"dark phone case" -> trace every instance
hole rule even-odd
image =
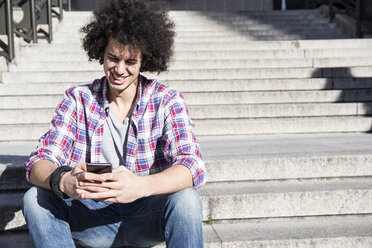
[[[90,172],[98,174],[109,173],[113,172],[112,171],[112,165],[108,163],[87,163],[87,171]]]

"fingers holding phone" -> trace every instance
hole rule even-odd
[[[72,198],[77,199],[82,199],[84,194],[91,192],[102,192],[108,189],[101,186],[102,182],[106,181],[105,177],[98,173],[107,173],[111,172],[111,164],[102,164],[94,163],[96,164],[88,163],[89,164],[82,163],[78,163],[72,171],[67,173],[63,176],[61,180],[60,186],[60,190]],[[92,173],[85,173],[90,172]]]

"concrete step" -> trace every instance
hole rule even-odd
[[[251,19],[250,20],[240,21],[235,21],[228,23],[222,23],[216,22],[209,20],[205,20],[204,22],[196,23],[198,22],[189,23],[181,22],[175,23],[175,32],[188,32],[193,31],[197,32],[204,31],[213,31],[236,30],[268,30],[276,28],[272,23],[262,23],[262,21]],[[330,24],[327,19],[315,20],[308,21],[310,20],[298,20],[294,23],[290,23],[283,21],[278,20],[274,25],[284,24],[287,30],[297,30],[304,29],[304,26],[311,25],[314,30],[319,29],[325,29],[336,28],[336,25],[332,23]],[[80,26],[74,26],[64,29],[59,29],[60,33],[66,32],[66,33],[75,31],[79,32]]]
[[[304,104],[258,104],[214,105],[192,105],[188,107],[191,118],[195,120],[214,119],[259,118],[278,117],[306,117],[329,116],[361,116],[369,114],[372,114],[372,103],[308,103]],[[25,124],[45,124],[50,122],[55,110],[55,108],[41,109],[0,109],[0,125]]]
[[[203,24],[219,24],[222,26],[226,26],[240,24],[245,25],[266,24],[270,24],[274,26],[278,25],[278,27],[283,28],[294,26],[298,23],[308,24],[310,26],[314,26],[317,24],[323,24],[327,23],[328,19],[321,15],[311,16],[289,16],[279,17],[273,16],[259,17],[259,18],[252,16],[240,16],[237,15],[233,16],[211,18],[206,16],[202,17],[174,18],[171,20],[178,26],[198,26]],[[286,24],[285,26],[277,24]]]
[[[245,15],[246,16],[240,15],[236,15],[235,11],[235,15],[227,16],[213,17],[205,15],[206,16],[192,16],[180,18],[170,18],[176,25],[202,25],[203,23],[210,24],[214,23],[218,23],[222,25],[229,25],[238,23],[251,24],[261,23],[262,24],[275,24],[276,22],[285,23],[290,27],[292,25],[296,25],[296,21],[303,22],[307,22],[308,24],[315,23],[323,23],[327,21],[327,18],[324,18],[324,16],[317,14],[318,15],[302,16],[280,16],[270,15],[258,17],[259,16]],[[71,24],[71,20],[67,23]]]
[[[210,58],[238,59],[245,60],[243,59],[252,58],[271,59],[276,56],[276,58],[305,58],[305,50],[276,50],[246,51],[237,49],[229,51],[229,49],[212,51],[208,50],[204,51],[180,51],[175,53],[175,59],[173,59],[177,61],[184,60],[213,60]],[[68,62],[75,61],[87,63],[88,58],[85,52],[81,50],[77,46],[78,51],[74,52],[67,52],[63,53],[62,50],[57,50],[52,48],[45,54],[46,55],[38,59],[34,57],[41,52],[34,50],[30,50],[26,51],[16,59],[16,63],[23,61],[30,61],[39,62],[46,61],[50,62],[57,61],[54,59],[60,58],[59,62],[66,61]],[[366,54],[356,50],[355,55]],[[337,54],[341,54],[339,50],[336,50]],[[324,55],[332,52],[323,52]]]
[[[324,90],[316,91],[309,90],[303,91],[297,90],[299,91],[274,91],[228,92],[202,92],[184,93],[185,100],[190,105],[194,105],[239,104],[254,104],[277,103],[313,103],[336,102],[370,101],[372,92],[364,90]]]
[[[208,184],[197,191],[202,198],[203,208],[203,220],[251,219],[276,217],[295,217],[337,215],[368,214],[372,214],[372,182],[370,178],[361,179],[342,179],[322,180],[296,181],[241,182],[237,183],[224,183]],[[23,193],[9,193],[7,194],[0,194],[0,207],[4,217],[9,219],[1,221],[4,230],[9,230],[21,228],[25,225],[25,221],[20,210]],[[280,204],[273,204],[273,202],[280,202]]]
[[[281,16],[268,15],[264,17],[258,17],[249,15],[241,16],[235,12],[230,16],[213,17],[207,16],[180,18],[169,18],[174,22],[176,31],[185,31],[189,28],[194,28],[191,30],[199,30],[200,28],[195,29],[195,27],[200,27],[204,25],[213,29],[233,27],[254,26],[268,28],[288,29],[295,28],[302,26],[309,28],[315,28],[323,26],[327,29],[338,26],[334,23],[330,23],[329,20],[320,14],[307,16],[291,16],[289,15]],[[71,19],[65,18],[62,22],[59,29],[68,32],[68,30],[79,30],[88,23],[89,19],[87,18],[81,18],[82,20]],[[208,30],[205,27],[204,30]]]
[[[246,69],[231,69],[227,70],[211,69],[200,69],[178,70],[174,70],[160,74],[161,75],[147,73],[143,74],[149,78],[156,78],[160,81],[169,80],[195,80],[232,79],[265,79],[306,78],[331,78],[335,77],[342,78],[360,77],[358,78],[368,77],[372,77],[372,67],[366,66],[358,66],[360,67],[338,68],[274,68]],[[80,71],[58,72],[19,72],[15,73],[11,72],[6,72],[2,73],[2,82],[9,84],[22,82],[23,83],[36,83],[59,82],[69,83],[70,82],[88,82],[96,78],[100,78],[104,75],[103,70],[101,71]]]
[[[0,85],[0,96],[13,96],[42,95],[63,95],[64,92],[69,88],[74,86],[79,84],[75,83],[62,83],[64,82],[58,83],[29,83],[24,83],[1,84]],[[22,91],[19,90],[21,87]],[[84,83],[86,82],[81,82]]]
[[[12,232],[7,232],[0,234],[0,243],[1,247],[14,248],[20,248],[18,247],[27,248],[32,248],[33,246],[29,235],[27,231],[14,231]],[[221,247],[221,241],[218,237],[216,233],[211,225],[203,225],[203,230],[205,247],[210,247],[212,248],[218,246],[216,247]],[[156,246],[154,247],[156,248],[165,248],[165,244],[161,244]],[[76,247],[80,247],[82,246],[78,246]]]
[[[346,34],[340,34],[326,33],[322,32],[318,34],[297,34],[279,35],[245,36],[240,36],[238,37],[234,36],[228,37],[224,36],[208,37],[199,36],[201,37],[185,37],[179,38],[186,42],[211,42],[217,39],[221,42],[245,41],[273,41],[296,40],[322,40],[339,39],[343,39],[350,38],[350,36]]]
[[[210,11],[188,11],[190,10],[184,11],[170,11],[169,14],[172,18],[179,17],[187,17],[208,16],[212,17],[217,16],[229,16],[238,15],[243,16],[247,15],[256,16],[283,16],[304,15],[309,15],[313,14],[314,15],[319,13],[319,10],[315,9],[311,9],[309,10],[288,10],[284,12],[284,13],[278,10],[270,11],[244,11],[234,12],[228,13],[230,12]]]
[[[316,40],[312,41],[308,40],[288,41],[249,41],[242,43],[233,43],[222,44],[217,40],[204,44],[195,44],[195,42],[176,42],[176,50],[179,48],[190,46],[190,50],[195,50],[197,47],[199,51],[202,48],[213,50],[221,50],[219,49],[228,50],[232,49],[239,50],[280,50],[284,49],[286,50],[290,49],[311,50],[316,50],[323,49],[327,51],[329,49],[341,48],[345,53],[349,54],[349,48],[359,49],[372,48],[371,39],[346,39],[342,40]],[[72,44],[59,44],[54,42],[49,44],[26,45],[22,47],[22,53],[40,48],[41,51],[46,51],[50,48],[54,48],[70,50],[82,47],[80,42]]]
[[[337,117],[302,117],[280,118],[252,118],[230,119],[212,119],[194,120],[196,125],[195,132],[198,136],[231,135],[286,134],[299,134],[322,133],[366,132],[371,132],[372,126],[372,117],[351,117],[339,116]],[[48,130],[49,124],[25,124],[13,125],[0,125],[0,127],[3,131],[0,135],[0,141],[35,141]]]
[[[225,119],[244,118],[257,118],[280,117],[304,117],[327,116],[346,116],[350,115],[355,116],[360,115],[364,115],[372,113],[372,104],[368,103],[367,104],[361,103],[329,103],[325,104],[321,103],[310,103],[306,104],[260,104],[250,105],[246,104],[234,105],[207,105],[189,106],[189,111],[192,119],[220,119],[227,118]],[[17,112],[17,117],[26,115],[19,115]],[[17,123],[14,119],[11,123]],[[9,124],[7,123],[1,123],[1,119],[0,124]],[[0,113],[3,113],[1,109]]]
[[[346,58],[301,58],[279,59],[257,59],[235,60],[198,60],[194,61],[190,60],[181,60],[175,61],[170,65],[169,70],[192,69],[225,69],[248,68],[304,68],[308,67],[321,68],[344,67],[367,66],[372,66],[372,59],[369,57],[348,57]],[[16,64],[14,63],[9,65],[9,72],[26,71],[96,71],[102,69],[102,65],[96,62],[88,62],[84,63],[76,61],[67,62],[46,62],[29,61],[25,62],[20,62]]]
[[[371,78],[335,78],[331,79],[327,78],[310,78],[308,79],[256,79],[236,80],[232,79],[228,80],[177,80],[163,81],[161,82],[184,93],[191,92],[214,92],[257,91],[282,91],[287,90],[291,91],[306,90],[339,90],[362,89],[368,89],[372,88],[372,82]],[[57,83],[53,82],[43,83],[22,83],[0,84],[0,96],[14,96],[47,95],[61,95],[69,88],[78,84],[89,84],[92,80],[84,82],[85,81],[67,83],[63,82]],[[21,87],[22,91],[19,90]]]
[[[330,32],[326,32],[322,31],[324,32],[314,33],[294,34],[280,35],[257,35],[253,36],[243,34],[238,36],[235,35],[231,36],[223,36],[225,35],[217,36],[210,36],[205,37],[201,35],[199,36],[193,36],[175,37],[175,41],[178,42],[182,41],[185,42],[196,42],[200,43],[205,42],[213,42],[217,40],[220,42],[232,42],[259,41],[273,41],[296,40],[316,40],[345,39],[350,38],[350,36],[341,32],[335,32],[337,33]],[[78,37],[66,37],[66,40],[56,40],[55,43],[63,43],[67,42],[72,43],[76,43],[81,39]]]
[[[213,18],[226,17],[230,17],[234,18],[238,16],[239,17],[243,17],[250,16],[258,18],[263,17],[261,18],[272,17],[294,17],[292,16],[299,17],[304,16],[304,18],[307,18],[320,15],[320,11],[316,9],[310,10],[288,10],[284,12],[284,13],[278,10],[270,11],[247,11],[229,12],[207,11],[170,11],[169,16],[173,18],[180,18],[178,19],[187,18],[191,18],[206,17]]]
[[[365,177],[366,176],[372,176],[372,166],[371,168],[372,156],[358,145],[358,149],[344,151],[347,153],[354,153],[350,155],[341,154],[339,151],[322,151],[326,155],[318,154],[320,155],[305,154],[298,152],[292,153],[287,150],[290,146],[293,150],[299,144],[291,145],[285,144],[284,154],[268,154],[263,153],[262,158],[247,154],[242,154],[242,147],[238,147],[239,144],[243,144],[245,148],[250,148],[253,142],[238,141],[238,144],[232,143],[230,148],[223,147],[218,149],[221,153],[227,155],[223,158],[219,155],[211,155],[205,153],[206,157],[205,162],[208,168],[208,182],[212,183],[246,181],[269,180],[291,180],[321,178]],[[24,164],[32,150],[33,149],[29,149],[29,153],[22,155],[1,155],[0,166],[0,191],[27,190],[31,186],[26,182]],[[312,151],[318,148],[316,145],[311,144],[306,146]],[[222,137],[217,139],[212,137],[212,139],[220,142],[226,142],[226,138],[222,141]],[[208,142],[208,145],[203,146],[203,151],[208,150],[211,146]],[[238,154],[234,159],[227,157],[232,154]],[[240,150],[240,153],[232,149],[233,148]],[[227,148],[231,153],[224,152]],[[231,139],[227,138],[228,142],[231,143]],[[267,145],[272,149],[272,144]],[[205,143],[201,138],[201,144]],[[301,143],[304,147],[307,144]],[[368,142],[369,149],[371,146]]]
[[[289,219],[254,221],[249,221],[237,223],[215,223],[203,226],[204,239],[206,248],[218,248],[227,247],[234,248],[245,247],[260,248],[265,247],[269,248],[286,247],[319,248],[345,248],[349,247],[358,248],[362,248],[369,247],[371,243],[371,226],[372,218],[369,216],[351,216],[346,218],[329,217],[293,219]],[[27,248],[32,248],[30,238],[27,232],[10,232],[0,235],[0,243],[1,247],[14,248],[22,247]],[[166,246],[164,244],[156,246],[156,248],[162,248]]]
[[[314,63],[321,65],[325,59],[316,60],[310,59],[298,59],[261,59],[239,60],[205,60],[191,61],[193,60],[185,61],[181,60],[173,62],[170,66],[169,70],[190,69],[218,69],[251,68],[286,68],[293,67],[291,68],[312,67]],[[26,71],[94,71],[101,70],[103,66],[98,63],[82,63],[77,61],[67,62],[28,62],[13,64],[9,65],[9,72]],[[368,57],[362,57],[360,58],[351,58],[343,63],[344,60],[340,58],[334,59],[335,63],[333,64],[348,66],[357,66],[364,65],[362,66],[372,65],[371,59]],[[327,61],[329,66],[331,66],[333,62],[330,58]]]
[[[177,32],[190,31],[200,31],[204,30],[207,31],[239,29],[242,28],[246,30],[254,30],[275,29],[275,28],[288,30],[309,28],[320,29],[328,29],[337,27],[336,23],[329,23],[329,19],[325,18],[318,19],[312,18],[303,18],[294,20],[293,18],[289,19],[277,18],[269,18],[263,21],[263,20],[248,17],[246,18],[233,18],[221,20],[205,18],[196,18],[188,21],[184,20],[173,20],[175,24],[174,30]],[[74,33],[72,32],[80,33],[81,28],[85,25],[81,22],[76,23],[72,23],[68,20],[62,22],[57,32],[70,33]]]
[[[212,226],[218,235],[222,242],[222,247],[248,247],[257,248],[262,247],[273,248],[282,247],[323,248],[344,248],[351,247],[362,248],[369,247],[371,243],[371,217],[355,216],[357,217],[335,218],[312,218],[276,220],[234,223],[214,224]]]
[[[270,18],[283,18],[312,19],[322,17],[319,10],[289,10],[283,13],[280,11],[267,11],[257,12],[253,11],[239,12],[219,12],[207,11],[209,12],[201,11],[170,11],[169,15],[173,20],[182,22],[190,19],[195,20],[199,20],[210,19],[210,20],[222,18],[225,19],[243,19],[252,18],[257,19],[261,18],[265,19]],[[62,23],[75,24],[80,20],[84,19],[88,19],[92,16],[91,12],[73,11],[75,12],[65,12],[65,18]]]
[[[264,18],[259,18],[252,16],[239,16],[235,16],[218,18],[202,17],[176,18],[172,18],[173,22],[176,24],[176,28],[195,26],[200,26],[204,24],[209,25],[231,26],[240,25],[270,25],[273,27],[277,26],[281,28],[290,28],[299,24],[307,25],[313,27],[318,24],[319,25],[323,25],[328,24],[330,27],[335,25],[330,25],[327,19],[320,15],[314,16],[286,16],[282,17],[268,16]],[[79,25],[71,24],[74,27],[79,27]],[[286,24],[285,26],[279,24]]]
[[[334,23],[329,23],[328,19],[318,15],[319,16],[312,16],[308,17],[303,15],[303,18],[272,18],[268,17],[263,19],[264,18],[257,18],[248,16],[242,17],[238,17],[220,20],[215,21],[220,24],[224,22],[234,25],[243,25],[247,26],[254,25],[268,25],[272,27],[275,26],[279,26],[279,24],[286,23],[288,27],[296,26],[300,24],[303,25],[327,24],[330,26],[334,26]],[[206,21],[214,22],[214,19],[206,19]],[[176,21],[176,24],[182,24],[185,22],[183,21],[180,22]]]
[[[216,104],[223,105],[229,104],[231,105],[254,104],[287,103],[325,103],[344,102],[367,101],[371,101],[371,91],[362,90],[323,90],[319,91],[315,90],[295,91],[260,91],[210,92],[198,92],[182,93],[188,106],[197,105],[212,105],[210,108],[216,107]],[[57,95],[40,95],[10,96],[0,96],[0,109],[4,110],[17,109],[28,109],[55,108],[62,99],[62,92]]]
[[[279,29],[272,27],[271,29],[253,30],[246,28],[241,27],[237,28],[235,27],[227,28],[229,27],[224,27],[218,30],[204,30],[198,31],[190,30],[192,31],[180,30],[176,30],[176,38],[191,37],[219,37],[236,35],[243,36],[253,37],[258,36],[277,36],[293,34],[294,35],[312,35],[316,36],[319,35],[324,34],[324,30],[328,29],[328,33],[341,34],[343,31],[336,29],[323,25],[318,25],[314,27],[305,27],[301,26],[297,27],[290,27],[286,29]],[[59,42],[74,39],[79,40],[82,36],[82,34],[78,32],[66,32],[57,33],[55,38]]]
[[[224,119],[202,120],[196,120],[196,134],[208,136],[219,135],[251,135],[274,134],[296,134],[319,133],[332,133],[355,132],[371,132],[372,128],[372,118],[368,117],[293,117],[291,118],[260,118],[256,119],[252,118],[244,119]]]
[[[228,14],[217,16],[204,15],[198,16],[172,17],[171,19],[176,23],[183,23],[192,21],[194,23],[202,23],[205,21],[211,21],[223,23],[227,23],[248,21],[252,20],[255,21],[259,21],[262,23],[274,23],[277,21],[287,22],[289,25],[294,23],[298,20],[302,20],[315,21],[326,20],[326,18],[319,13],[313,14],[305,14],[301,16],[299,15],[283,15],[279,16],[274,14],[270,11],[268,15],[252,15],[249,13],[241,15],[234,13],[230,15]]]
[[[276,68],[248,69],[243,69],[217,70],[213,69],[193,70],[173,70],[158,76],[160,80],[179,79],[188,79],[192,80],[199,79],[229,79],[233,78],[238,79],[262,79],[273,78],[277,79],[286,78],[308,78],[331,77],[368,77],[372,76],[372,67],[365,66],[367,67],[334,68]],[[3,76],[3,81],[6,82],[6,81]],[[19,77],[23,76],[18,73]]]
[[[205,60],[212,61],[218,58],[222,60],[238,60],[257,59],[302,59],[307,58],[322,59],[360,57],[364,57],[369,58],[369,52],[372,52],[372,48],[350,48],[345,51],[338,48],[330,49],[317,49],[311,50],[295,49],[265,50],[244,50],[234,45],[212,51],[208,48],[202,47],[201,50],[194,50],[176,51],[174,61],[181,61],[185,60],[192,61]],[[88,58],[85,52],[77,46],[75,52],[67,50],[66,51],[50,48],[48,52],[46,47],[43,53],[46,54],[42,57],[37,57],[41,51],[29,49],[25,50],[15,61],[14,64],[20,63],[24,61],[40,63],[45,61],[49,62],[53,62],[57,61],[62,62],[74,62],[88,63]]]
[[[372,148],[371,134],[325,134],[311,135],[302,135],[256,136],[233,136],[199,137],[203,157],[208,169],[208,182],[266,181],[271,180],[298,180],[320,178],[336,178],[372,176],[372,156],[370,152]],[[1,142],[0,147],[0,191],[11,190],[26,190],[29,186],[25,179],[24,163],[37,144],[37,142]]]
[[[252,50],[275,49],[310,49],[333,48],[354,48],[371,47],[371,38],[367,38],[363,39],[355,39],[333,40],[317,40],[311,41],[307,40],[287,41],[249,41],[245,43],[245,47],[249,48]],[[50,44],[43,44],[33,45],[31,44],[24,47],[40,46],[45,47],[54,46],[58,44],[54,42]],[[174,44],[179,45],[190,43],[195,43],[191,42],[179,41]],[[218,40],[215,40],[210,43],[217,43],[218,45]]]
[[[318,32],[322,30],[342,32],[342,29],[338,28],[335,23],[329,23],[327,19],[296,19],[298,20],[290,19],[278,19],[265,20],[265,21],[248,18],[249,19],[234,19],[226,21],[214,21],[216,20],[208,21],[192,21],[192,24],[190,25],[185,24],[176,22],[175,31],[180,34],[189,32],[193,32],[197,33],[203,31],[209,32],[222,31],[253,31],[252,34],[256,34],[254,31],[275,31],[288,33],[295,33],[303,31]],[[59,32],[74,32],[79,30],[77,29],[70,29],[70,31],[66,30],[62,30]],[[204,25],[211,26],[211,29],[203,28],[205,29],[200,28]]]
[[[371,176],[372,172],[372,167],[370,161],[371,157],[370,153],[372,146],[371,134],[312,134],[300,135],[291,135],[231,136],[223,136],[199,137],[201,147],[203,156],[208,166],[208,182],[225,182],[271,180],[323,178],[343,178],[348,177]]]
[[[210,220],[216,220],[258,218],[279,217],[288,217],[336,215],[357,214],[369,214],[372,210],[372,182],[370,178],[365,179],[349,179],[321,180],[277,182],[250,182],[209,184],[200,190],[200,194],[203,198],[204,209],[208,214]],[[204,195],[208,195],[208,206],[205,200]],[[273,204],[273,202],[280,202],[280,204]]]
[[[247,36],[262,36],[285,35],[293,34],[294,35],[307,34],[320,35],[323,30],[324,33],[326,29],[328,33],[339,34],[344,34],[342,30],[341,30],[336,27],[328,26],[328,24],[316,24],[316,26],[304,28],[308,24],[304,23],[304,24],[296,26],[292,26],[285,29],[278,27],[273,27],[273,25],[262,24],[242,25],[235,25],[231,26],[225,25],[221,25],[214,27],[214,23],[210,29],[207,23],[199,26],[193,26],[176,29],[176,38],[185,37],[200,37],[205,31],[206,37],[221,36],[227,36],[234,35],[242,37]],[[83,35],[77,31],[71,30],[69,31],[62,31],[56,34],[60,41],[77,39]],[[183,43],[182,39],[176,39],[176,43]],[[282,25],[283,26],[287,25],[284,22]],[[346,35],[345,38],[349,38]]]

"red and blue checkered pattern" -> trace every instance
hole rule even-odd
[[[189,116],[188,110],[180,93],[155,80],[150,80],[140,75],[139,90],[136,107],[133,111],[128,134],[128,141],[126,159],[127,163],[125,166],[134,173],[141,176],[157,173],[177,164],[183,165],[190,169],[194,183],[194,188],[198,188],[206,182],[207,176],[207,171],[201,157],[200,148],[193,131],[194,125]],[[105,110],[109,105],[106,95],[107,87],[107,79],[103,77],[94,81],[92,84],[72,87],[66,91],[63,99],[58,106],[51,122],[49,131],[42,136],[37,147],[25,164],[28,179],[30,171],[35,162],[42,159],[48,160],[59,166],[65,165],[73,167],[80,162],[99,162],[102,144],[104,122],[108,116]]]

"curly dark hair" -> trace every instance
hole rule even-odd
[[[169,19],[167,10],[164,2],[160,1],[130,0],[106,0],[99,3],[93,14],[93,20],[87,25],[80,30],[85,34],[83,41],[83,47],[87,52],[90,60],[98,60],[103,65],[104,53],[110,37],[122,44],[131,46],[129,48],[139,48],[142,55],[142,63],[141,72],[147,71],[160,73],[167,70],[170,60],[173,54],[174,40],[175,33],[173,29],[175,24]]]

